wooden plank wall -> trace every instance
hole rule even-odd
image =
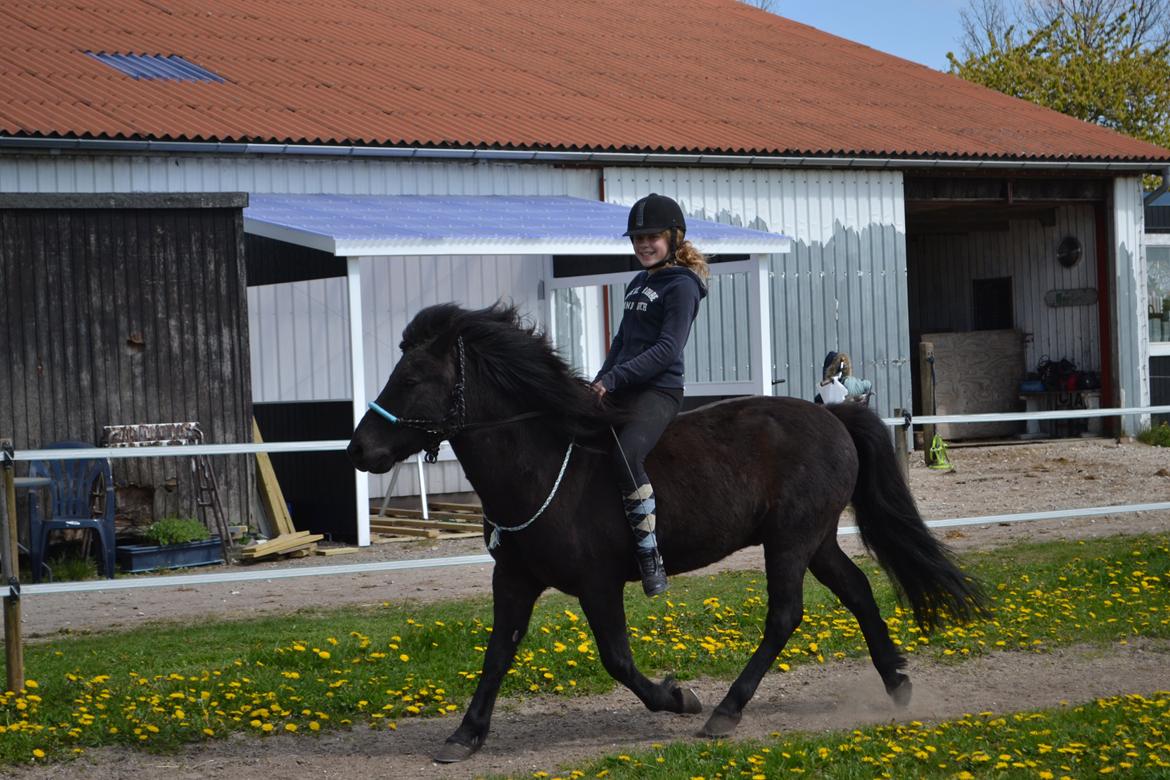
[[[95,209],[96,197],[67,199],[57,208],[14,208],[10,201],[0,203],[0,353],[6,359],[0,374],[0,436],[13,438],[17,448],[38,448],[59,439],[101,443],[103,425],[199,420],[207,442],[248,442],[251,438],[251,393],[241,207],[205,207],[208,200],[218,203],[231,200],[223,195],[202,199],[180,195],[200,207],[175,207],[176,195],[160,207],[131,207],[143,201],[159,206],[159,196],[124,196]],[[152,497],[153,516],[195,514],[191,460],[171,459],[114,462],[118,489]],[[248,523],[255,475],[251,457],[213,457],[229,523]]]

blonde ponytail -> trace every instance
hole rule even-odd
[[[684,238],[680,238],[680,243],[675,252],[675,262],[689,269],[705,282],[709,279],[710,273],[709,266],[705,255],[701,252],[689,241]]]

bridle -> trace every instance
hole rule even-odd
[[[376,402],[370,402],[367,407],[394,425],[400,425],[422,431],[430,435],[427,445],[423,447],[426,462],[433,463],[437,461],[439,449],[443,440],[448,440],[469,428],[487,427],[512,423],[545,415],[545,412],[527,412],[500,420],[468,423],[466,419],[466,403],[465,399],[466,379],[466,361],[464,341],[461,335],[456,338],[457,361],[456,366],[456,380],[447,412],[440,418],[406,418],[397,416],[385,409]]]

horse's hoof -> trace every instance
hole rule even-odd
[[[467,759],[477,751],[483,742],[477,739],[474,744],[470,746],[464,745],[449,739],[433,758],[434,763],[447,764],[460,762]]]
[[[899,675],[900,680],[896,685],[891,688],[887,688],[887,692],[897,707],[904,708],[908,706],[912,697],[912,684],[909,678],[904,675]]]
[[[701,735],[710,738],[724,738],[732,735],[741,719],[741,715],[729,715],[718,712],[714,712],[702,729]]]
[[[677,705],[677,712],[680,714],[698,714],[702,712],[703,706],[699,698],[691,688],[685,688],[677,685],[672,691],[673,697]]]

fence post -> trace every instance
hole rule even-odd
[[[4,581],[2,586],[8,589],[3,599],[4,629],[6,660],[7,690],[17,692],[24,688],[24,667],[21,631],[21,609],[19,591],[19,565],[17,539],[17,520],[15,492],[13,449],[12,442],[8,440],[0,440],[0,447],[3,451],[3,473],[4,493],[3,510],[0,516],[0,569]]]
[[[934,359],[933,342],[919,342],[919,379],[922,416],[936,414],[936,408],[933,369]],[[934,424],[924,424],[922,428],[923,436],[923,454],[926,465],[930,465],[930,459],[931,443],[934,437],[936,429]]]
[[[909,453],[907,437],[913,434],[909,422],[893,426],[894,443],[898,468],[904,479],[909,483]],[[907,419],[907,415],[903,409],[897,407],[894,411],[895,416]]]

